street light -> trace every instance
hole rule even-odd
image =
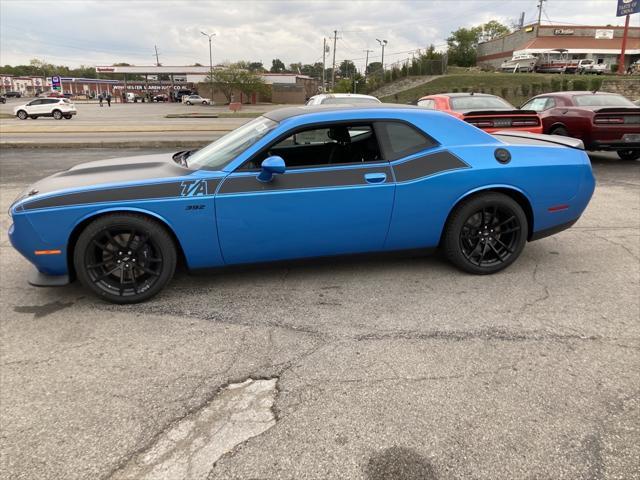
[[[201,31],[201,34],[207,37],[208,37],[209,45],[210,68],[210,97],[211,103],[209,104],[213,104],[213,75],[212,52],[212,37],[216,36],[216,34],[215,33],[211,34],[207,34],[207,33]]]
[[[384,84],[385,79],[385,75],[384,58],[384,49],[388,42],[385,40],[376,39],[382,48],[382,57],[381,61],[382,65],[382,81]]]

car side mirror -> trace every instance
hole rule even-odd
[[[286,166],[284,160],[279,156],[270,156],[264,160],[261,164],[261,170],[257,177],[260,182],[268,183],[268,182],[272,181],[274,174],[283,174],[286,170]]]

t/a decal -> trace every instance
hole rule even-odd
[[[199,196],[203,196],[208,194],[207,185],[207,180],[197,180],[195,181],[182,181],[180,187],[181,187],[180,196],[187,197]]]

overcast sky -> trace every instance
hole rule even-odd
[[[408,51],[434,44],[441,47],[450,32],[462,26],[468,27],[494,19],[508,24],[525,11],[525,23],[535,21],[537,0],[464,0],[308,1],[189,1],[149,0],[145,1],[33,0],[0,0],[0,64],[23,64],[36,57],[55,64],[78,65],[109,65],[120,61],[144,66],[155,63],[154,45],[158,46],[161,63],[165,65],[190,65],[196,62],[208,65],[208,43],[199,31],[215,32],[213,56],[215,63],[240,60],[262,61],[268,68],[276,56],[288,64],[294,62],[311,63],[322,60],[322,41],[338,29],[336,60],[354,59],[359,68],[364,64],[365,49],[374,49],[368,60],[379,61],[380,51],[376,38],[388,39],[385,64],[410,56]],[[542,22],[596,25],[623,25],[623,19],[615,16],[616,0],[546,0]],[[632,23],[640,26],[639,16],[633,15]]]

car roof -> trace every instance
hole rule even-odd
[[[620,94],[609,92],[603,92],[597,91],[599,92],[589,91],[564,91],[560,92],[551,92],[537,95],[537,97],[544,96],[551,96],[549,95],[560,96],[571,97],[581,95],[599,95],[603,96],[610,95],[618,95]]]
[[[352,97],[359,98],[373,98],[378,99],[375,97],[370,95],[350,93],[328,93],[323,94],[317,94],[310,98],[348,98]]]
[[[360,111],[377,112],[408,110],[423,112],[427,111],[422,108],[410,105],[392,104],[351,105],[347,104],[334,104],[332,105],[318,105],[290,107],[265,112],[264,116],[272,120],[279,122],[289,118],[294,117],[319,113],[339,112],[343,113],[348,112]]]

